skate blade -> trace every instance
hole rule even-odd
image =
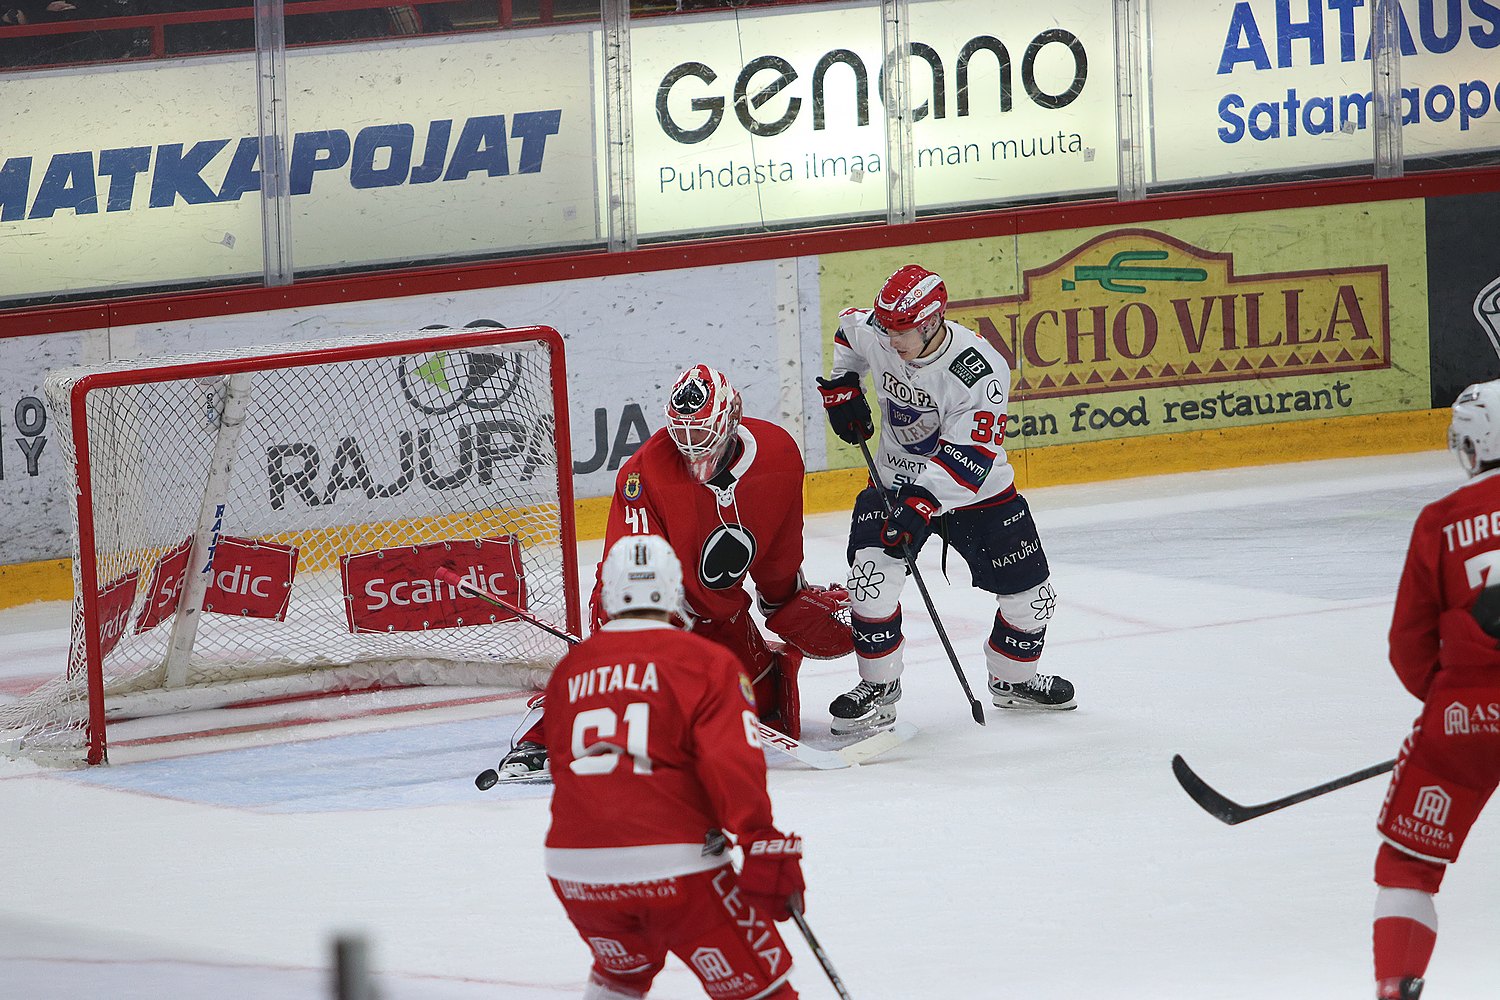
[[[857,720],[843,720],[835,718],[831,721],[829,729],[831,734],[837,736],[868,735],[892,728],[895,724],[896,715],[893,710],[877,712],[868,718]]]
[[[1044,704],[1024,699],[995,695],[992,700],[995,707],[1009,710],[1032,711],[1063,711],[1075,709],[1077,705],[1076,700],[1071,700],[1065,703],[1053,705]]]
[[[496,786],[511,784],[549,784],[553,781],[550,770],[543,770],[517,774],[503,774],[499,775]]]

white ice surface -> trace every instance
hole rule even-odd
[[[1379,778],[1231,829],[1200,811],[1174,783],[1168,761],[1179,751],[1213,784],[1241,802],[1262,802],[1391,757],[1418,709],[1385,664],[1385,631],[1405,543],[1419,506],[1458,484],[1461,475],[1446,452],[1149,478],[1029,492],[1061,598],[1043,666],[1076,682],[1080,709],[1041,717],[989,711],[987,727],[976,727],[914,587],[904,601],[909,646],[900,717],[922,730],[914,740],[864,768],[816,773],[777,763],[770,777],[779,823],[806,836],[809,920],[856,999],[944,998],[1241,1000],[1369,998],[1374,820],[1385,785]],[[288,711],[287,718],[332,720],[116,753],[112,766],[68,773],[0,761],[0,997],[237,998],[304,1000],[327,995],[329,939],[342,930],[368,934],[384,1000],[546,1000],[577,995],[589,961],[540,872],[548,793],[532,785],[479,794],[470,783],[520,719],[516,700],[371,715],[391,705],[357,699]],[[1500,898],[1500,833],[1493,809],[1480,820],[1438,900],[1442,926],[1427,993],[1436,1000],[1500,996],[1496,898]],[[953,554],[945,583],[934,543],[922,557],[923,572],[975,690],[983,692],[982,644],[994,609]],[[52,603],[0,613],[0,684],[56,671],[63,660],[66,607]],[[824,727],[828,700],[854,682],[848,661],[809,662],[803,673],[804,721],[811,734]],[[806,568],[813,581],[842,577],[845,516],[811,517]],[[787,925],[803,997],[835,996],[809,951]],[[689,972],[673,960],[651,996],[671,1000],[703,996]],[[583,566],[598,560],[598,542],[583,545]]]

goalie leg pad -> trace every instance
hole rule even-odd
[[[835,585],[827,588],[805,587],[797,591],[792,598],[771,613],[766,619],[767,628],[809,656],[818,659],[829,659],[846,655],[854,649],[848,621],[849,593],[843,586]]]
[[[778,721],[767,723],[794,739],[801,739],[800,697],[798,677],[804,654],[794,647],[785,646],[775,650],[776,663],[771,675]],[[761,696],[757,691],[757,702]]]

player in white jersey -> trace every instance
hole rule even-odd
[[[944,318],[948,293],[940,276],[912,263],[896,271],[879,291],[872,309],[851,308],[840,314],[831,375],[817,380],[834,433],[851,444],[870,439],[875,429],[861,380],[868,375],[882,411],[882,427],[874,462],[893,510],[889,516],[874,483],[856,498],[848,546],[849,590],[861,684],[831,703],[833,733],[877,730],[894,724],[903,664],[900,594],[905,582],[904,545],[915,555],[934,528],[969,564],[975,586],[996,596],[998,609],[984,650],[994,705],[1005,708],[1074,709],[1074,685],[1062,678],[1038,673],[1037,666],[1056,599],[1048,566],[1027,502],[1016,490],[1004,448],[1011,369],[999,352],[974,332]]]

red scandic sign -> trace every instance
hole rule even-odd
[[[283,621],[287,612],[298,559],[298,548],[270,542],[222,536],[215,550],[211,583],[205,595],[203,611],[209,613]]]
[[[137,591],[139,571],[134,570],[102,587],[98,593],[97,610],[100,634],[100,660],[105,659],[126,633],[131,610]]]
[[[133,630],[138,634],[144,633],[160,624],[176,611],[190,551],[190,538],[164,554],[153,565],[148,581],[144,605]]]
[[[295,547],[251,539],[221,536],[215,550],[212,577],[204,599],[203,612],[242,617],[284,620],[289,605],[290,589],[296,570],[298,551]],[[134,627],[136,633],[142,633],[162,623],[177,610],[190,550],[190,538],[162,555],[153,566],[148,584],[146,601]]]
[[[482,599],[460,595],[455,587],[438,579],[437,570],[445,565],[467,582],[523,610],[527,610],[526,590],[518,543],[512,535],[495,538],[431,543],[350,554],[341,558],[347,623],[351,633],[401,632],[483,625],[514,619],[515,615]]]

